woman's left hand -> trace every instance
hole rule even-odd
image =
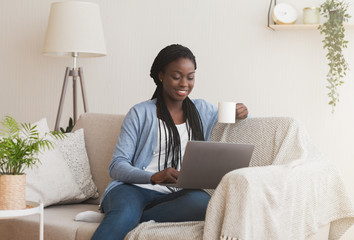
[[[237,103],[236,106],[236,119],[243,119],[247,118],[248,114],[248,110],[246,106],[242,103]]]

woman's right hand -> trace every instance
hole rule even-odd
[[[150,178],[151,183],[155,184],[164,183],[176,183],[179,173],[180,172],[171,167],[170,167],[163,170],[152,175],[151,180]]]

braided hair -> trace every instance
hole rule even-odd
[[[162,120],[162,127],[159,120],[159,133],[161,137],[161,130],[165,131],[165,137],[164,142],[166,147],[166,151],[164,164],[164,168],[168,167],[167,165],[170,154],[172,155],[171,167],[177,169],[181,161],[181,143],[179,134],[176,126],[172,118],[164,100],[162,83],[158,76],[161,71],[163,74],[168,64],[181,58],[185,58],[189,59],[194,63],[195,69],[197,68],[195,57],[192,52],[188,48],[178,44],[174,44],[169,46],[168,46],[161,50],[155,59],[150,70],[150,75],[157,86],[152,98],[157,100],[156,105],[158,118]],[[203,128],[199,113],[194,104],[188,96],[182,103],[182,107],[187,126],[188,138],[190,140],[195,140],[204,141]],[[161,149],[162,140],[160,136],[159,143],[159,154],[158,161],[159,171],[161,171],[160,167]]]

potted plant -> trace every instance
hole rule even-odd
[[[71,132],[74,126],[73,121],[73,120],[70,116],[68,125],[65,130],[63,130],[65,129],[61,127],[60,130],[62,133],[67,133]]]
[[[327,50],[326,56],[328,60],[329,70],[327,75],[328,87],[329,91],[328,95],[330,99],[329,104],[332,108],[332,114],[334,111],[334,109],[339,100],[338,87],[344,83],[343,79],[346,75],[348,69],[348,65],[343,55],[343,49],[348,47],[347,46],[348,41],[344,40],[345,34],[345,29],[343,25],[344,22],[347,22],[350,17],[347,13],[348,5],[347,3],[341,0],[326,0],[320,7],[320,12],[327,20],[325,23],[319,26],[320,33],[324,35],[323,48]]]
[[[36,128],[36,125],[32,126],[31,124],[19,124],[14,118],[7,116],[0,123],[0,209],[4,210],[11,209],[21,209],[25,208],[25,188],[26,180],[24,172],[25,169],[32,167],[39,163],[38,155],[39,151],[53,148],[53,142],[47,137],[51,135],[55,139],[63,139],[64,133],[56,132],[47,133],[43,136],[39,136],[39,133]]]

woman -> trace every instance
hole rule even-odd
[[[186,47],[175,44],[166,47],[160,51],[153,63],[150,74],[157,86],[152,99],[136,105],[130,109],[123,123],[119,137],[109,169],[112,180],[102,197],[101,204],[101,211],[105,213],[105,217],[91,239],[123,239],[128,232],[141,222],[152,220],[159,222],[204,221],[207,206],[210,196],[202,190],[172,189],[158,184],[161,183],[175,183],[178,177],[182,157],[188,140],[209,140],[212,129],[217,120],[217,108],[203,100],[190,100],[188,96],[194,87],[196,63],[193,53]],[[248,114],[247,108],[242,104],[237,104],[236,111],[237,118],[246,118]]]

